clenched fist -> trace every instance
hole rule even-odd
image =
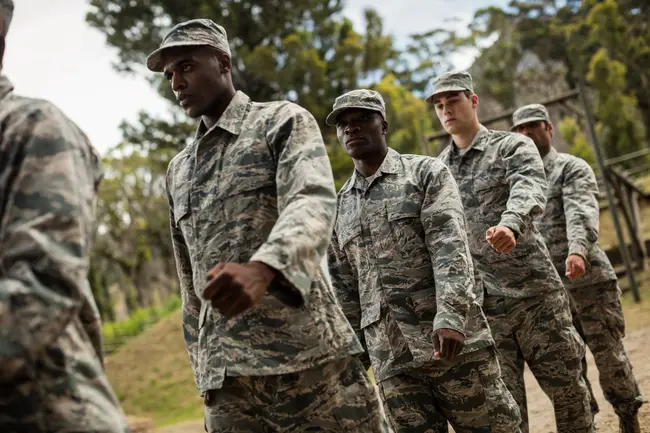
[[[276,275],[275,270],[260,262],[253,262],[244,264],[232,263],[218,264],[208,274],[208,280],[203,292],[204,299],[211,300],[212,306],[220,311],[224,316],[231,317],[239,314],[257,305],[265,294]]]
[[[514,234],[510,228],[503,226],[496,226],[488,229],[486,233],[486,239],[491,245],[495,250],[501,253],[508,253],[512,251],[516,246],[516,242]]]

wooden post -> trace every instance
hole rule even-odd
[[[605,180],[604,184],[606,193],[610,208],[610,212],[615,228],[619,244],[619,248],[624,262],[627,275],[634,300],[638,304],[641,300],[640,295],[630,258],[618,217],[616,208],[606,172],[605,164],[603,154],[598,142],[598,138],[595,131],[595,123],[588,96],[585,90],[584,78],[581,74],[577,74],[575,78],[578,85],[578,90],[582,104],[584,108],[585,116],[592,145],[600,170]]]

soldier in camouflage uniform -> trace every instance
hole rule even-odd
[[[614,408],[620,419],[621,431],[627,433],[640,432],[637,416],[637,411],[644,401],[632,372],[632,366],[625,352],[623,341],[625,326],[616,275],[605,253],[598,244],[599,210],[597,198],[598,188],[594,172],[585,161],[569,154],[557,152],[552,145],[553,126],[545,107],[539,103],[520,107],[513,115],[513,130],[529,137],[534,141],[543,160],[548,184],[547,203],[544,214],[536,220],[536,225],[543,235],[554,264],[575,304],[577,318],[582,326],[585,341],[593,353],[600,376],[600,383],[607,400]]]
[[[489,327],[480,306],[483,296],[482,287],[474,284],[473,266],[465,229],[463,210],[457,186],[448,169],[438,159],[425,156],[401,155],[386,145],[387,126],[384,102],[380,93],[360,88],[338,97],[326,122],[336,127],[338,138],[345,152],[353,158],[356,170],[338,194],[338,213],[328,259],[333,283],[345,313],[367,351],[364,357],[366,367],[372,367],[381,392],[385,409],[396,433],[447,432],[448,421],[458,432],[518,432],[521,419],[517,405],[502,379]]]
[[[522,431],[529,431],[523,367],[527,363],[541,387],[553,402],[558,433],[581,433],[593,431],[593,421],[590,410],[588,390],[581,374],[581,362],[585,347],[572,322],[569,300],[540,233],[533,225],[534,218],[544,212],[546,184],[543,163],[531,139],[516,133],[489,130],[479,123],[477,115],[478,96],[474,94],[471,76],[465,71],[454,71],[433,79],[431,93],[425,101],[434,105],[439,119],[452,138],[451,144],[439,155],[458,183],[467,220],[470,248],[475,264],[484,282],[485,296],[483,307],[500,355],[500,363],[505,381],[519,405],[522,416]]]
[[[125,417],[105,375],[103,360],[100,317],[86,278],[94,226],[96,191],[102,175],[98,156],[84,133],[50,102],[15,95],[10,80],[3,74],[0,78],[0,318],[0,431],[10,433],[82,432],[123,433],[128,431]],[[4,57],[5,40],[13,14],[13,1],[0,0],[0,60]]]
[[[169,31],[159,48],[146,59],[151,71],[163,72],[181,106],[191,118],[200,118],[195,140],[174,157],[168,166],[167,185],[173,245],[182,294],[184,335],[197,386],[204,397],[206,432],[322,431],[327,432],[385,432],[388,428],[377,393],[359,358],[362,348],[335,299],[332,287],[325,282],[322,264],[332,230],[336,209],[333,175],[318,124],[310,113],[296,104],[284,101],[256,103],[232,85],[230,51],[225,29],[208,19],[195,19],[178,24]]]

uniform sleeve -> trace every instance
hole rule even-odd
[[[45,112],[30,117],[35,122],[29,125],[23,124],[5,131],[5,138],[20,155],[15,161],[7,188],[0,192],[2,198],[0,219],[0,377],[8,378],[20,373],[25,365],[41,357],[48,346],[57,340],[74,318],[78,316],[84,302],[89,261],[89,251],[94,223],[95,175],[93,163],[75,141],[77,136],[68,125],[49,118]]]
[[[312,282],[327,251],[335,217],[336,195],[332,171],[320,130],[316,121],[309,112],[294,104],[287,104],[278,110],[266,134],[266,139],[277,158],[276,186],[277,190],[278,218],[267,240],[255,253],[250,260],[264,263],[277,271],[280,275],[268,290],[285,304],[299,308],[307,303]]]
[[[167,186],[170,220],[170,229],[177,273],[179,280],[182,305],[182,320],[183,334],[191,364],[195,375],[195,380],[198,387],[198,346],[199,320],[201,308],[201,301],[196,295],[193,284],[193,276],[188,247],[181,232],[176,223],[173,200],[169,192],[169,185]],[[170,181],[168,176],[168,185]]]
[[[360,328],[361,326],[361,308],[358,287],[358,275],[353,268],[347,257],[347,254],[340,247],[336,233],[334,232],[330,244],[328,258],[328,265],[332,283],[335,293],[345,315],[352,327],[363,347],[364,353],[362,356],[362,361],[366,369],[370,368],[371,364],[364,335]]]
[[[425,179],[425,193],[420,218],[424,228],[425,240],[433,268],[436,290],[437,313],[434,319],[433,330],[451,329],[464,334],[465,325],[470,306],[473,301],[474,270],[466,232],[464,212],[458,188],[448,168],[439,161],[430,165],[430,170]]]
[[[594,172],[586,162],[581,160],[576,160],[575,162],[567,166],[562,187],[563,199],[563,204],[566,221],[569,255],[575,254],[581,256],[584,260],[588,260],[588,251],[598,238],[599,225],[598,186]]]
[[[542,214],[546,205],[546,195],[547,183],[542,159],[532,140],[520,134],[516,134],[504,147],[503,158],[506,168],[506,178],[510,188],[510,193],[507,203],[507,209],[502,215],[499,225],[507,227],[514,231],[516,238],[526,231],[536,217]]]

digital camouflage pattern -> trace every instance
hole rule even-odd
[[[542,121],[550,123],[550,117],[548,112],[545,106],[541,104],[531,104],[518,108],[513,114],[513,125],[510,130],[513,130],[519,126],[524,124],[533,122]]]
[[[385,104],[383,99],[379,93],[373,90],[365,89],[356,89],[337,97],[333,105],[333,109],[326,119],[326,125],[335,126],[337,117],[343,111],[353,108],[371,110],[375,111],[381,114],[382,118],[386,120]]]
[[[543,159],[549,187],[546,210],[536,223],[544,237],[554,263],[575,305],[577,317],[582,327],[584,339],[594,356],[599,372],[600,383],[606,398],[620,416],[634,414],[643,401],[622,341],[625,328],[616,274],[606,254],[598,243],[599,223],[598,188],[595,174],[587,162],[572,155],[558,152],[552,147],[550,151]],[[577,254],[586,261],[586,273],[582,278],[572,281],[565,277],[566,261],[569,254]]]
[[[0,123],[2,127],[0,148],[0,432],[82,432],[120,433],[129,431],[123,413],[105,375],[103,367],[100,317],[86,278],[94,230],[96,191],[102,175],[98,157],[84,133],[59,110],[48,102],[14,95],[11,82],[4,75],[0,79]]]
[[[377,173],[378,177],[369,184],[356,170],[340,191],[338,197],[338,213],[328,259],[332,281],[343,310],[368,352],[376,380],[382,381],[394,375],[431,362],[434,349],[430,333],[443,328],[457,331],[467,336],[463,354],[493,345],[486,319],[480,308],[483,295],[481,286],[474,284],[474,271],[467,241],[463,211],[456,185],[447,168],[437,159],[425,156],[402,155],[389,148],[387,154]]]
[[[173,245],[182,294],[184,334],[197,385],[201,392],[221,388],[226,376],[256,376],[286,374],[306,370],[350,355],[362,353],[362,347],[337,303],[332,289],[325,281],[321,260],[326,253],[335,218],[336,196],[332,172],[318,124],[310,113],[297,105],[286,101],[255,103],[239,90],[235,95],[215,126],[207,132],[201,121],[194,141],[173,158],[168,169],[167,184]],[[285,284],[274,284],[258,306],[228,320],[201,297],[209,270],[219,263],[232,262],[245,263],[250,261],[261,261],[282,273]]]
[[[430,84],[431,89],[430,94],[426,99],[426,103],[431,103],[436,95],[448,92],[461,92],[468,91],[473,93],[473,81],[471,75],[465,71],[453,71],[441,75],[433,79]]]
[[[483,305],[498,350],[504,380],[520,406],[522,417],[522,432],[528,432],[525,391],[522,387],[524,362],[528,363],[546,393],[553,396],[558,432],[567,433],[591,431],[591,418],[588,390],[581,376],[580,362],[584,354],[584,345],[571,321],[571,312],[561,280],[552,262],[542,236],[534,224],[535,218],[542,214],[545,206],[547,183],[542,160],[532,140],[522,135],[510,132],[490,131],[482,125],[467,151],[462,156],[453,141],[440,155],[457,181],[463,202],[473,259],[484,281],[486,294]],[[492,226],[506,226],[515,233],[517,244],[512,252],[505,254],[497,252],[485,239],[486,231]],[[537,358],[540,353],[553,353],[553,357]]]
[[[627,417],[634,415],[644,402],[643,398],[633,374],[633,369],[625,350],[623,340],[625,333],[625,323],[622,308],[618,297],[620,291],[615,281],[606,281],[570,291],[575,299],[579,299],[576,303],[577,312],[581,323],[585,341],[593,355],[599,374],[599,381],[606,399],[613,407],[618,416]]]
[[[378,394],[357,356],[345,358],[301,372],[275,376],[227,377],[223,389],[209,391],[205,397],[205,409],[206,431],[210,433],[218,433],[226,431],[249,432],[283,432],[287,433],[313,431],[337,433],[389,433],[389,428],[382,407],[378,402]]]
[[[585,349],[585,353],[581,360],[581,366],[582,370],[581,373],[583,380],[584,380],[588,390],[590,403],[590,407],[593,418],[601,411],[596,397],[595,396],[591,383],[588,377],[588,363]],[[580,321],[578,318],[578,313],[573,299],[569,295],[569,300],[572,318],[572,323],[581,339],[585,342],[585,335]]]
[[[562,289],[562,282],[551,260],[542,236],[532,222],[543,212],[546,202],[546,179],[542,160],[532,140],[522,135],[509,132],[493,131],[482,126],[465,154],[460,156],[457,146],[453,143],[444,150],[439,157],[449,168],[458,185],[467,222],[469,243],[475,265],[479,270],[489,295],[516,298],[525,298]],[[485,240],[487,230],[494,226],[506,226],[514,232],[517,239],[517,246],[508,254],[498,252]]]
[[[175,25],[165,36],[159,48],[150,54],[146,61],[147,68],[154,72],[162,72],[164,67],[162,55],[163,51],[168,48],[182,46],[207,46],[212,47],[219,51],[231,56],[226,30],[221,26],[208,19],[193,19]]]
[[[594,431],[589,391],[582,376],[581,361],[585,352],[585,346],[573,325],[567,293],[563,290],[557,291],[524,299],[486,296],[483,305],[484,310],[489,320],[492,333],[497,345],[503,378],[519,406],[522,417],[521,431],[525,433],[529,431],[526,397],[524,379],[524,367],[526,363],[542,389],[549,397],[553,403],[558,433],[582,433]]]
[[[598,243],[599,225],[598,188],[596,176],[587,162],[570,154],[560,153],[552,148],[543,160],[548,185],[547,194],[547,204],[543,214],[536,219],[535,223],[544,238],[553,262],[567,289],[616,280],[616,274],[607,256]],[[583,258],[587,266],[585,275],[574,282],[565,277],[567,256],[575,253]],[[618,300],[618,296],[615,291],[612,301]]]
[[[480,433],[520,433],[519,425],[520,419],[519,409],[501,377],[499,363],[492,347],[472,352],[462,356],[461,362],[449,361],[441,361],[435,365],[431,364],[388,379],[379,384],[381,396],[394,433],[448,433],[448,421],[457,432]]]

